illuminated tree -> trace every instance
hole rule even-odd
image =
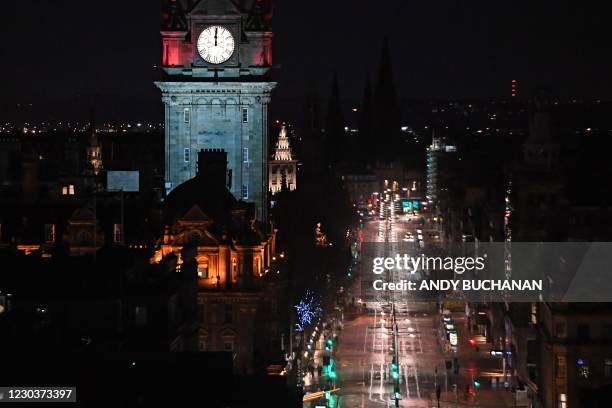
[[[321,316],[322,310],[318,302],[311,291],[307,291],[303,299],[302,299],[294,306],[296,310],[297,314],[298,321],[296,324],[296,332],[303,332],[306,326],[312,324],[317,317]]]

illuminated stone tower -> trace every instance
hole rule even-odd
[[[297,187],[297,160],[294,160],[286,129],[283,125],[280,132],[273,160],[270,161],[269,166],[269,189],[272,194],[278,193],[282,190],[284,181],[286,187],[291,191],[295,190]]]
[[[163,46],[162,63],[165,78],[155,84],[162,92],[162,99],[165,106],[165,170],[166,192],[195,176],[197,152],[203,149],[222,149],[228,153],[228,187],[236,198],[256,203],[258,219],[265,221],[267,216],[267,197],[268,107],[271,93],[277,84],[270,81],[268,74],[272,64],[271,5],[265,0],[206,0],[194,1],[168,0],[164,10],[164,26],[161,33]]]

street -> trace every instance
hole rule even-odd
[[[496,379],[502,377],[501,360],[491,356],[490,348],[481,337],[469,335],[464,313],[458,311],[448,314],[453,319],[458,335],[457,352],[446,352],[440,339],[441,313],[436,303],[415,298],[409,291],[387,291],[374,294],[363,293],[362,278],[372,273],[371,266],[359,263],[351,292],[363,307],[354,319],[346,319],[342,330],[338,331],[338,344],[333,357],[337,372],[336,388],[334,404],[339,407],[435,407],[438,403],[435,389],[439,389],[440,407],[469,406],[496,407],[513,406],[513,394],[505,389]],[[385,210],[383,218],[367,221],[363,227],[363,242],[379,242],[386,253],[392,253],[397,245],[407,235],[417,237],[420,224],[404,215],[398,216],[387,216]],[[361,303],[361,299],[375,298],[379,301]],[[390,276],[387,280],[394,281],[407,276]],[[419,247],[418,241],[413,244],[416,253]],[[395,355],[397,359],[397,366],[393,367]],[[397,347],[397,355],[394,351],[394,341]],[[320,406],[320,403],[304,406]],[[426,237],[423,245],[428,245]]]

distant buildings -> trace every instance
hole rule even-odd
[[[448,199],[448,194],[449,172],[450,168],[449,157],[456,153],[456,146],[445,143],[442,138],[438,137],[434,134],[432,138],[432,144],[427,148],[426,159],[426,198],[429,204],[438,208],[441,199]]]
[[[451,205],[442,213],[448,235],[455,242],[528,242],[609,241],[612,234],[612,216],[609,189],[603,190],[593,175],[606,178],[611,174],[603,158],[607,153],[596,154],[598,149],[609,150],[609,144],[604,137],[592,138],[578,136],[587,133],[560,126],[576,120],[579,110],[570,115],[540,94],[531,106],[528,137],[516,139],[508,134],[495,136],[489,132],[483,138],[458,140],[458,156],[462,159],[453,166],[450,181]],[[512,357],[505,357],[509,383],[514,389],[526,392],[532,407],[559,408],[597,406],[595,402],[609,397],[612,380],[612,348],[610,344],[612,322],[609,305],[592,303],[585,304],[541,302],[535,303],[475,303],[468,303],[469,316],[472,320],[472,334],[485,335],[494,348],[508,351]],[[512,262],[508,262],[506,273],[512,277]]]

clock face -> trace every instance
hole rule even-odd
[[[235,48],[235,41],[231,32],[225,27],[217,25],[213,25],[206,28],[202,31],[198,39],[197,48],[200,55],[206,62],[213,64],[220,64],[226,62],[233,55]]]

